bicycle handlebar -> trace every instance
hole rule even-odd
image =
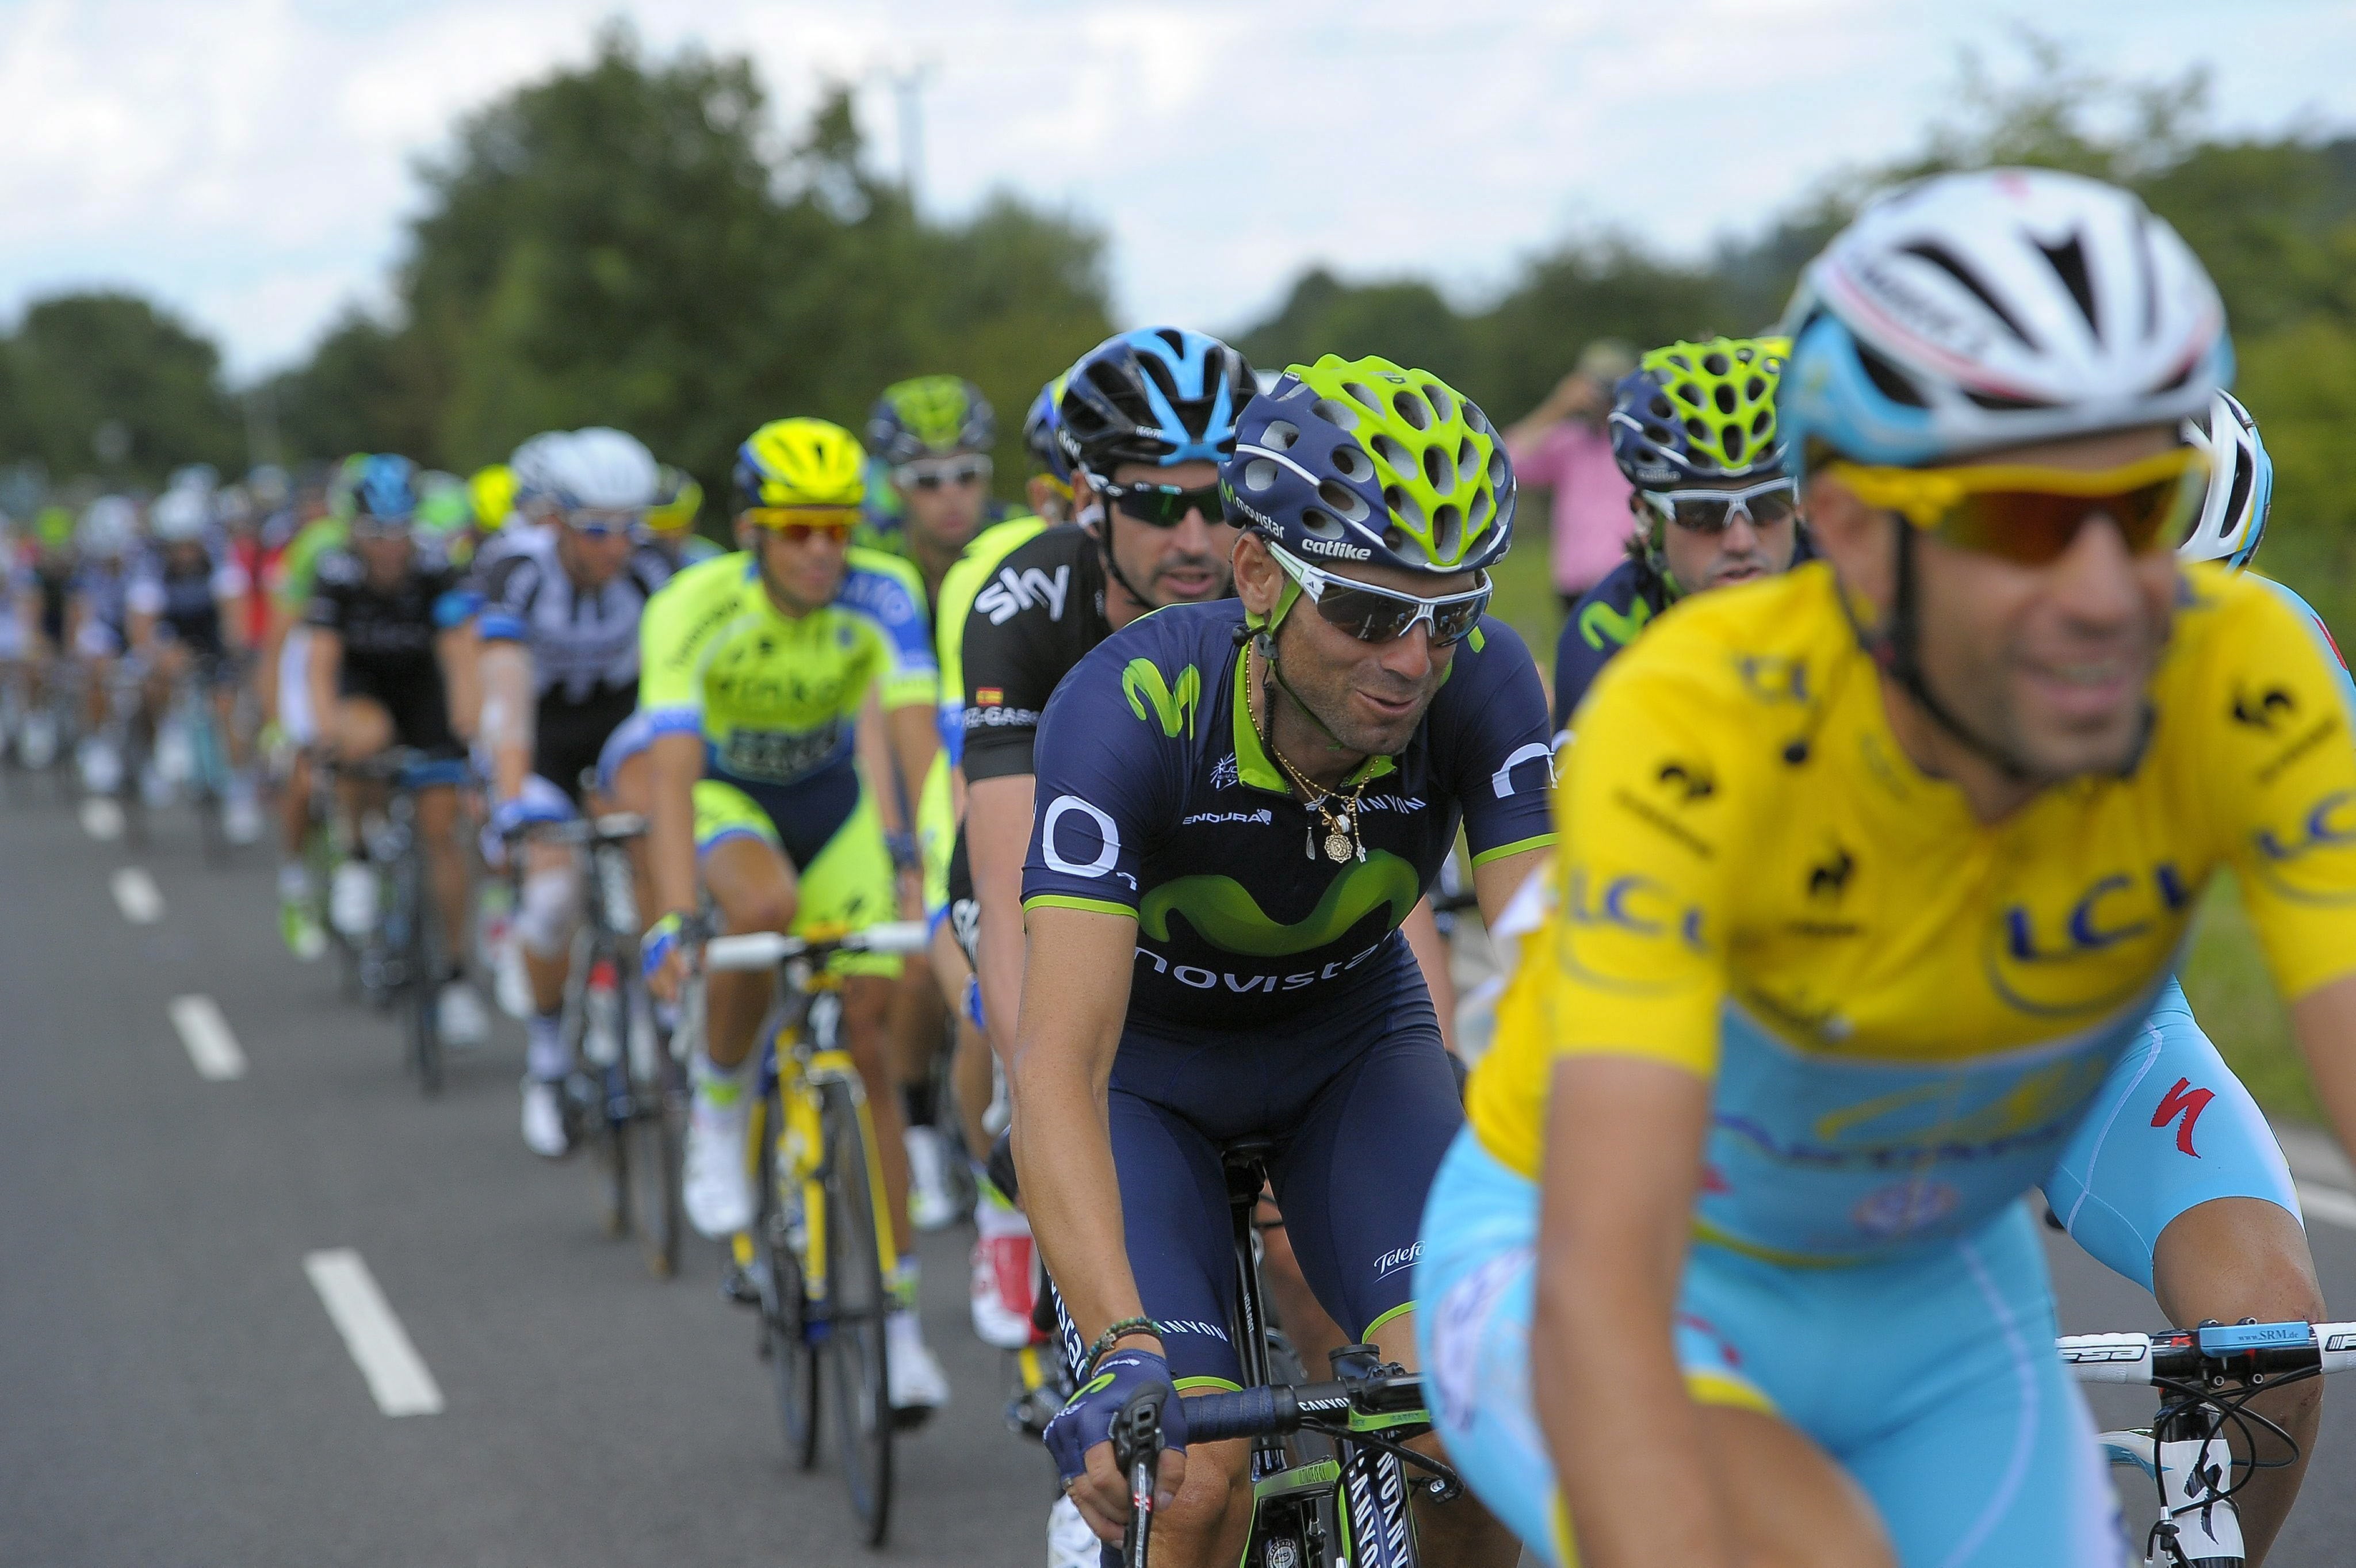
[[[635,812],[613,812],[588,819],[570,819],[562,822],[526,823],[515,835],[547,844],[577,845],[593,843],[619,843],[644,836],[648,829],[648,818]]]
[[[834,950],[905,955],[923,951],[927,944],[928,929],[923,921],[884,922],[830,940],[812,940],[770,932],[755,932],[712,938],[702,946],[702,963],[707,970],[754,971],[771,968],[789,959],[809,953]]]
[[[2356,1369],[2356,1322],[2314,1324],[2294,1323],[2217,1325],[2161,1334],[2117,1333],[2062,1336],[2056,1348],[2073,1376],[2082,1382],[2147,1385],[2206,1379],[2279,1378],[2299,1372],[2333,1373]]]
[[[1272,1385],[1187,1397],[1182,1401],[1190,1443],[1290,1435],[1314,1420],[1346,1420],[1355,1412],[1374,1414],[1396,1414],[1422,1410],[1424,1394],[1420,1377],[1413,1374],[1301,1385]]]

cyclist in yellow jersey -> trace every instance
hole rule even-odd
[[[2205,471],[2177,422],[2204,410],[2233,365],[2216,292],[2180,240],[2127,193],[2069,175],[2008,169],[1922,181],[1873,205],[1811,266],[1786,325],[1794,345],[1778,407],[1823,562],[1680,606],[1603,672],[1577,716],[1548,912],[1530,938],[1426,1215],[1417,1295],[1435,1420],[1472,1486],[1550,1563],[1730,1564],[1751,1560],[2057,1568],[2123,1562],[2115,1504],[2080,1399],[2051,1350],[2054,1313],[2034,1227],[2017,1197],[2046,1173],[2166,981],[2208,877],[2231,866],[2327,1105],[2356,1131],[2356,708],[2319,631],[2263,584],[2172,556],[2205,495]]]
[[[932,757],[937,678],[916,579],[905,564],[847,546],[862,490],[860,447],[847,430],[816,419],[785,419],[762,426],[740,448],[736,474],[738,521],[749,548],[684,571],[649,602],[642,621],[640,702],[651,736],[650,863],[659,916],[646,936],[649,989],[667,1001],[681,982],[679,935],[696,908],[699,876],[727,931],[863,929],[895,917],[894,876],[870,789],[854,765],[854,723],[872,688],[879,693],[895,763],[908,778],[923,778]],[[744,1158],[752,1051],[773,983],[767,974],[713,974],[708,980],[708,1052],[690,1063],[695,1090],[682,1195],[689,1218],[705,1235],[724,1236],[751,1224],[755,1200]],[[926,1410],[947,1401],[947,1382],[922,1338],[914,1310],[916,1266],[906,1217],[907,1171],[896,1090],[884,1050],[884,1022],[896,959],[844,959],[843,1036],[868,1090],[899,1248],[898,1306],[887,1316],[891,1394],[895,1409]]]

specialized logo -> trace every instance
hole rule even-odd
[[[1386,929],[1398,926],[1413,908],[1421,893],[1414,865],[1388,851],[1375,850],[1333,880],[1307,917],[1287,925],[1269,917],[1249,890],[1231,876],[1207,874],[1190,875],[1151,888],[1144,896],[1138,913],[1141,930],[1156,941],[1170,941],[1172,915],[1179,916],[1207,942],[1226,951],[1266,958],[1290,956],[1331,945],[1377,911],[1387,911]]]
[[[2214,1091],[2205,1088],[2192,1090],[2188,1078],[2179,1077],[2176,1083],[2160,1101],[2151,1119],[2150,1125],[2156,1129],[2163,1127],[2180,1115],[2182,1120],[2176,1133],[2176,1145],[2182,1154],[2196,1158],[2200,1157],[2193,1144],[2194,1127],[2201,1114],[2214,1098]]]
[[[1123,671],[1122,688],[1132,711],[1140,720],[1158,720],[1164,736],[1174,739],[1183,731],[1192,736],[1194,718],[1201,701],[1202,677],[1197,667],[1190,663],[1181,671],[1173,690],[1152,661],[1141,657],[1130,660]]]
[[[2273,732],[2278,723],[2295,716],[2297,709],[2296,696],[2286,688],[2274,686],[2254,696],[2237,684],[2229,712],[2234,722],[2269,733]]]
[[[1633,641],[1653,617],[1653,607],[1642,598],[1636,598],[1624,614],[1601,600],[1588,604],[1580,613],[1578,625],[1582,638],[1594,650],[1604,651],[1609,647],[1625,647]]]
[[[1714,776],[1706,764],[1671,760],[1661,765],[1656,773],[1657,782],[1677,791],[1681,803],[1690,804],[1714,795],[1716,788]]]
[[[1037,567],[1029,567],[1018,574],[1010,566],[1001,566],[995,579],[975,597],[975,606],[995,626],[1002,625],[1016,614],[1043,603],[1048,607],[1051,621],[1059,621],[1064,610],[1070,581],[1071,567],[1067,564],[1058,566],[1051,575]]]

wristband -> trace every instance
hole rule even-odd
[[[1090,1346],[1078,1379],[1083,1383],[1087,1381],[1100,1360],[1119,1340],[1131,1335],[1149,1334],[1160,1337],[1159,1326],[1150,1317],[1136,1316],[1119,1320],[1108,1326]]]
[[[649,925],[642,939],[642,973],[650,980],[680,946],[685,921],[682,914],[672,912],[662,916]]]
[[[886,845],[895,869],[913,869],[920,864],[920,854],[915,835],[906,832],[886,833]]]

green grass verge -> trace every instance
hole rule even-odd
[[[2191,950],[2179,977],[2202,1028],[2261,1106],[2270,1113],[2319,1124],[2325,1119],[2291,1034],[2286,1010],[2277,996],[2230,874],[2222,874],[2213,881],[2202,907]]]

